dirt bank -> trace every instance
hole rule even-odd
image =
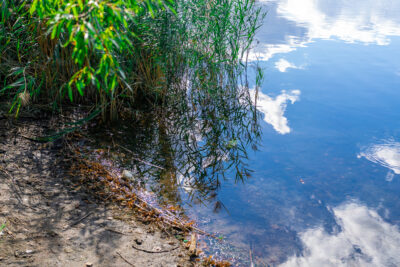
[[[30,136],[38,136],[46,134],[58,120],[42,113],[22,116],[18,121],[13,121],[0,111],[0,224],[6,224],[0,236],[0,266],[193,266],[187,251],[177,239],[162,232],[152,225],[144,225],[117,207],[110,204],[100,203],[74,185],[74,179],[68,174],[68,161],[65,162],[62,139],[52,143],[39,143],[25,137]]]

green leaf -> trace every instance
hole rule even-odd
[[[117,75],[114,75],[112,79],[110,90],[110,91],[114,91],[115,87],[116,89],[117,83]]]
[[[85,87],[83,82],[81,81],[83,80],[79,80],[76,82],[76,86],[78,91],[81,96],[85,95],[83,94],[83,90],[81,90]]]
[[[83,1],[82,0],[78,0],[78,4],[81,10],[85,9],[84,8]]]
[[[57,28],[58,24],[55,24],[53,27],[53,29],[51,35],[51,39],[54,39],[56,37],[57,33]]]
[[[32,3],[29,11],[31,15],[36,11],[38,3],[38,0],[34,0],[33,3]]]
[[[149,11],[152,18],[155,18],[155,16],[152,3],[150,0],[146,0],[146,5]]]
[[[0,231],[1,231],[6,227],[6,223],[3,223],[0,227]]]
[[[76,20],[78,20],[79,16],[79,15],[75,6],[73,6],[72,9],[72,11],[74,15]]]
[[[72,88],[68,83],[68,94],[71,102],[73,102],[73,93]]]

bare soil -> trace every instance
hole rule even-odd
[[[16,121],[12,120],[0,110],[0,224],[6,224],[0,235],[0,266],[192,266],[188,252],[176,238],[168,235],[152,225],[144,225],[126,212],[111,204],[100,203],[74,185],[74,180],[68,173],[68,166],[65,162],[62,140],[49,143],[41,143],[25,138],[27,136],[38,136],[46,134],[58,120],[42,113],[37,115],[33,113]]]

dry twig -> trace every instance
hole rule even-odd
[[[137,161],[141,162],[147,165],[158,168],[159,169],[165,170],[165,168],[161,167],[151,163],[135,157],[131,158]],[[123,149],[128,152],[129,152],[134,155],[137,155],[134,152],[118,144],[116,145],[120,147]]]
[[[94,213],[91,211],[85,215],[68,226],[64,228],[64,231],[71,227],[72,227],[84,220],[84,219],[88,217],[92,214]]]
[[[139,251],[145,252],[148,253],[163,253],[170,252],[179,248],[179,246],[166,250],[154,251],[147,250],[139,248],[133,245],[132,246],[133,248]]]
[[[117,251],[116,253],[128,264],[131,266],[136,266],[134,265],[127,260]]]

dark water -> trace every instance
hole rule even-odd
[[[257,36],[260,42],[251,56],[260,60],[260,65],[266,73],[257,109],[264,114],[262,124],[263,134],[259,151],[250,153],[249,167],[254,170],[252,177],[244,183],[235,183],[231,180],[223,182],[217,196],[223,207],[217,212],[213,212],[214,205],[187,205],[187,213],[201,223],[201,227],[207,231],[220,233],[224,238],[224,242],[209,241],[209,249],[232,259],[238,265],[250,265],[250,252],[255,266],[277,265],[290,266],[400,266],[400,1],[394,0],[369,1],[363,0],[350,1],[310,0],[278,0],[261,2],[268,14]]]

